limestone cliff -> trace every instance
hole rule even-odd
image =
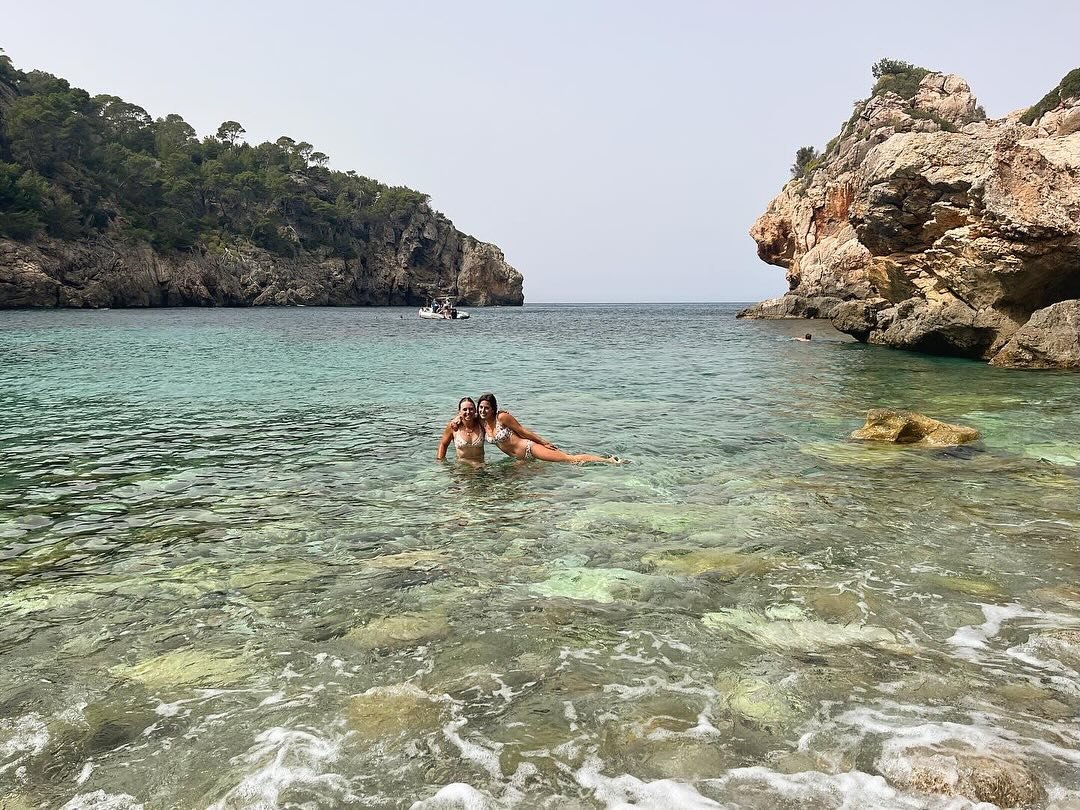
[[[455,294],[463,306],[522,305],[522,275],[507,263],[500,249],[457,231],[448,219],[426,207],[405,221],[386,225],[372,237],[369,254],[356,259],[329,258],[312,254],[287,259],[252,246],[241,251],[154,252],[150,247],[102,237],[76,241],[40,238],[27,242],[0,239],[0,307],[108,307],[306,305],[417,305],[440,293]]]
[[[1027,113],[1020,111],[1000,120],[986,120],[965,81],[958,76],[928,73],[908,99],[886,89],[860,104],[838,137],[802,178],[791,180],[750,230],[762,260],[785,268],[790,292],[740,313],[745,317],[829,317],[836,327],[863,341],[919,351],[989,359],[1006,366],[1069,366],[1080,363],[1080,343],[1075,316],[1032,317],[1051,305],[1080,298],[1080,94],[1072,72],[1055,95]],[[1074,331],[1048,340],[1029,333],[1013,337],[1030,322],[1029,332],[1045,328]]]

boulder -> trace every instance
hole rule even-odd
[[[705,614],[701,620],[708,627],[747,637],[760,646],[790,653],[816,653],[838,648],[860,645],[873,646],[888,650],[901,651],[901,646],[892,632],[881,626],[854,623],[848,624],[829,623],[806,616],[796,605],[768,609],[764,614],[742,609],[727,609]]]
[[[642,562],[665,574],[680,576],[695,576],[703,574],[712,574],[724,578],[734,579],[745,574],[760,575],[779,566],[779,562],[765,557],[732,549],[716,548],[654,551],[646,553],[642,558]]]
[[[1049,368],[1080,368],[1080,299],[1072,299],[1053,304],[1035,312],[1023,327],[1017,330],[991,361],[991,365],[1004,368],[1044,369]]]
[[[805,297],[789,294],[761,302],[738,312],[736,317],[748,319],[814,319],[831,317],[837,306],[841,303],[839,299],[830,297]]]
[[[408,648],[446,637],[451,631],[445,615],[440,612],[427,612],[425,613],[403,613],[398,615],[374,619],[361,627],[352,629],[343,636],[343,640],[350,645],[367,650]]]
[[[716,689],[722,696],[728,710],[746,724],[765,730],[779,730],[797,725],[804,717],[803,708],[798,700],[792,697],[779,687],[762,678],[739,674],[721,676],[716,683]]]
[[[243,655],[231,655],[221,651],[209,651],[190,649],[171,651],[129,666],[121,665],[110,668],[109,673],[118,678],[138,682],[150,691],[170,692],[195,688],[214,688],[229,687],[248,679],[256,672],[253,662]]]
[[[972,428],[944,423],[914,412],[885,409],[871,409],[868,413],[865,425],[851,434],[852,439],[888,442],[902,444],[918,444],[932,446],[954,446],[979,440],[980,434]]]
[[[986,802],[1004,808],[1027,806],[1037,802],[1044,796],[1044,791],[1034,773],[1020,762],[983,752],[977,752],[957,744],[938,747],[915,747],[896,753],[883,754],[877,763],[878,769],[889,782],[900,789],[954,796],[961,796],[976,802]]]
[[[411,684],[374,687],[350,700],[346,713],[348,728],[366,742],[396,737],[403,734],[413,737],[419,733],[428,733],[438,730],[449,715],[445,702]]]
[[[613,568],[572,567],[557,571],[545,581],[532,585],[529,590],[536,595],[548,597],[558,597],[607,603],[619,601],[633,601],[646,593],[657,578],[627,569]]]

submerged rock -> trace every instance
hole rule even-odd
[[[1062,466],[1080,466],[1080,448],[1077,444],[1064,442],[1040,443],[1025,445],[1022,452],[1026,456]],[[1070,486],[1075,486],[1075,479],[1065,479]]]
[[[1039,801],[1045,793],[1034,773],[1021,763],[957,746],[944,746],[939,748],[920,747],[908,749],[898,754],[883,755],[877,762],[878,769],[889,782],[900,789],[954,796],[962,796],[976,802],[988,802],[1002,808],[1025,806]]]
[[[1056,629],[1030,635],[1027,641],[1018,648],[1023,653],[1043,659],[1051,658],[1057,661],[1067,669],[1076,670],[1080,669],[1080,630],[1070,629]]]
[[[440,612],[426,612],[424,613],[406,613],[372,620],[362,627],[352,629],[343,636],[343,640],[351,645],[368,650],[406,648],[446,637],[450,631],[450,627],[444,614]]]
[[[252,590],[257,592],[269,587],[286,586],[312,579],[324,573],[324,569],[312,563],[301,561],[284,561],[258,564],[237,569],[228,576],[229,587],[239,590]]]
[[[928,574],[921,577],[922,581],[930,586],[964,594],[970,596],[982,598],[996,598],[1004,596],[1005,592],[1001,585],[991,580],[942,574]]]
[[[979,440],[980,434],[975,429],[944,423],[914,412],[888,409],[871,409],[868,413],[865,425],[851,434],[854,439],[889,442],[901,444],[917,444],[933,446],[948,446],[962,444]]]
[[[587,507],[569,521],[568,528],[575,531],[592,531],[615,527],[621,531],[628,529],[651,533],[688,533],[708,530],[727,524],[729,517],[722,508],[697,504],[680,504],[637,502],[605,502]]]
[[[86,614],[91,603],[100,598],[110,595],[116,591],[117,585],[102,583],[93,585],[90,589],[82,589],[78,588],[79,580],[74,579],[60,582],[46,582],[0,593],[0,612],[13,614],[20,617],[40,612],[59,611],[76,611]]]
[[[192,688],[215,688],[231,686],[247,679],[254,674],[255,669],[252,661],[245,656],[231,656],[221,652],[190,649],[171,651],[131,666],[123,665],[110,668],[109,672],[116,677],[138,682],[151,691]]]
[[[607,603],[618,601],[630,601],[641,597],[652,585],[655,578],[638,572],[619,568],[566,568],[558,571],[545,581],[531,585],[530,592],[541,596],[558,597]]]
[[[411,684],[374,687],[351,699],[346,710],[346,719],[349,729],[365,740],[385,739],[405,734],[412,736],[438,730],[449,718],[447,703]]]
[[[764,679],[741,675],[720,677],[715,686],[724,695],[727,708],[741,720],[753,726],[766,730],[777,730],[791,726],[802,719],[800,703],[777,686]]]
[[[896,447],[880,444],[842,442],[812,442],[798,446],[799,453],[839,466],[877,468],[899,464],[905,459],[904,454],[896,452]]]
[[[759,645],[787,652],[822,652],[830,649],[858,645],[868,645],[896,651],[904,649],[892,632],[883,627],[864,624],[836,624],[808,618],[795,606],[790,605],[770,610],[763,614],[741,609],[728,609],[705,614],[702,620],[707,627],[737,633],[748,637]]]
[[[651,566],[663,573],[681,576],[694,576],[706,573],[714,573],[729,576],[733,578],[746,574],[761,574],[778,567],[779,563],[764,557],[735,550],[718,548],[687,550],[669,550],[649,552],[641,558],[643,563]]]
[[[414,567],[431,567],[445,562],[448,556],[446,552],[429,550],[416,550],[380,556],[363,560],[363,565],[369,568],[393,570],[398,569],[406,569]]]

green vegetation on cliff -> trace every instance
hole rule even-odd
[[[1030,125],[1044,114],[1056,108],[1063,99],[1080,97],[1080,68],[1076,68],[1064,76],[1057,86],[1048,93],[1035,105],[1029,108],[1020,119],[1022,123]]]
[[[904,99],[912,100],[917,93],[921,80],[932,71],[904,61],[884,58],[873,65],[871,71],[876,82],[871,92],[871,97],[881,95],[887,92],[892,92]]]
[[[142,108],[111,95],[93,96],[46,72],[17,70],[0,50],[0,236],[24,240],[41,233],[64,239],[108,233],[111,237],[149,242],[159,249],[205,248],[215,252],[251,243],[280,256],[295,256],[306,250],[348,259],[364,256],[374,229],[399,228],[429,200],[424,194],[404,187],[391,187],[353,173],[326,169],[329,158],[308,143],[285,137],[253,146],[241,140],[245,129],[235,121],[224,122],[215,135],[202,138],[176,113],[155,120]]]

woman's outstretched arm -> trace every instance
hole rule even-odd
[[[521,425],[515,417],[507,411],[501,411],[497,416],[497,420],[503,425],[509,428],[521,437],[550,448],[557,449],[555,444],[544,439],[535,433]]]
[[[453,422],[448,422],[445,428],[437,449],[436,456],[436,460],[444,460],[449,446],[453,439],[454,431]]]

